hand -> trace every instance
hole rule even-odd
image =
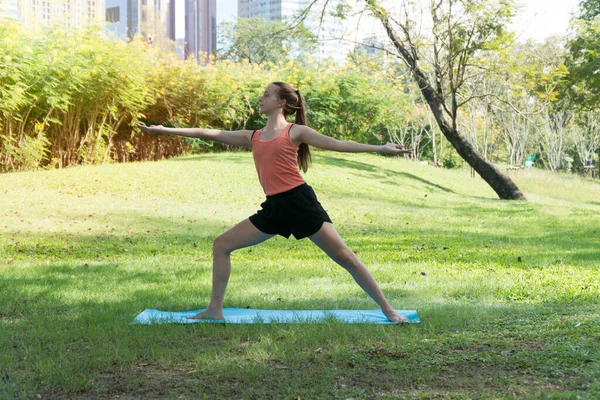
[[[388,144],[384,145],[381,152],[383,153],[390,154],[411,154],[413,153],[413,149],[409,149],[405,148],[402,144],[386,143]]]
[[[138,124],[136,124],[136,127],[146,134],[156,135],[165,134],[167,133],[165,128],[161,125],[156,125],[146,126]]]

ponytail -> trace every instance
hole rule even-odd
[[[304,98],[300,91],[295,89],[289,84],[281,82],[273,82],[279,89],[278,98],[287,101],[283,111],[284,113],[284,117],[295,114],[295,124],[300,125],[306,125],[306,106]],[[297,161],[298,166],[303,172],[307,171],[308,167],[312,160],[309,145],[302,143],[299,145]]]

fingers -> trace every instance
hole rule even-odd
[[[155,125],[147,126],[139,124],[134,125],[143,132],[147,134],[154,135],[159,134],[162,127],[163,126],[158,125],[158,126]]]
[[[412,149],[407,148],[402,144],[388,143],[387,146],[391,147],[392,152],[396,154],[411,154],[415,151]]]

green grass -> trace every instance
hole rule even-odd
[[[249,153],[206,154],[159,162],[79,167],[61,170],[0,175],[0,398],[203,398],[423,398],[480,399],[513,398],[557,399],[600,398],[600,184],[595,181],[531,170],[511,174],[530,201],[502,202],[480,178],[471,178],[467,170],[449,171],[379,156],[318,152],[307,177],[347,243],[369,267],[394,308],[418,310],[422,324],[406,326],[377,326],[325,324],[134,326],[128,325],[143,308],[185,310],[205,307],[210,295],[212,239],[258,209],[263,197]],[[309,242],[277,237],[260,245],[235,252],[225,306],[292,309],[376,308],[350,277]]]

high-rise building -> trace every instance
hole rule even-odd
[[[186,29],[186,0],[172,0],[169,6],[168,27],[168,37],[175,42],[175,49],[178,59],[185,59],[186,55],[185,45]]]
[[[187,0],[186,15],[185,57],[194,56],[199,62],[201,59],[201,54],[212,54],[217,50],[216,37],[216,0]]]
[[[216,49],[216,0],[106,0],[106,7],[107,32],[122,39],[131,39],[137,34],[141,35],[144,39],[150,42],[163,41],[168,39],[175,42],[175,52],[181,60],[192,56],[200,62],[200,53],[212,54]]]
[[[343,61],[348,52],[352,51],[352,46],[343,42],[344,28],[342,21],[338,20],[327,12],[323,14],[321,6],[315,5],[308,14],[303,21],[306,28],[310,30],[319,38],[320,44],[317,55],[319,59],[332,58],[339,62]],[[272,21],[280,21],[297,17],[301,11],[310,5],[311,1],[306,0],[238,0],[238,16],[244,18],[260,17]],[[334,10],[342,0],[329,0],[327,10]]]
[[[147,41],[152,42],[157,39],[168,37],[171,8],[177,2],[181,2],[185,0],[106,0],[106,11],[107,33],[111,34],[122,39],[133,39],[136,34],[141,35]]]
[[[114,36],[121,39],[132,38],[135,34],[137,30],[137,12],[132,12],[132,0],[106,0],[106,10],[105,14],[107,25],[106,29],[109,36]],[[136,17],[136,21],[132,21],[132,17]],[[137,1],[135,1],[135,2],[137,6]]]
[[[15,19],[19,19],[19,0],[0,0],[0,17],[3,17]]]
[[[216,50],[216,0],[0,0],[0,17],[7,17],[19,20],[26,26],[33,26],[55,24],[76,28],[92,23],[106,23],[106,34],[123,40],[132,39],[139,34],[150,43],[165,43],[169,40],[175,41],[175,50],[180,59],[192,56],[200,62],[200,53],[213,54]]]
[[[57,24],[75,28],[84,26],[90,23],[105,21],[105,0],[0,0],[9,4],[14,16],[15,2],[17,13],[16,18],[22,22],[25,26],[31,26]]]
[[[294,0],[272,0],[266,1],[244,0],[238,0],[238,15],[242,18],[249,18],[260,17],[272,21],[280,21],[284,15],[282,13],[282,3],[288,5],[298,3]]]

